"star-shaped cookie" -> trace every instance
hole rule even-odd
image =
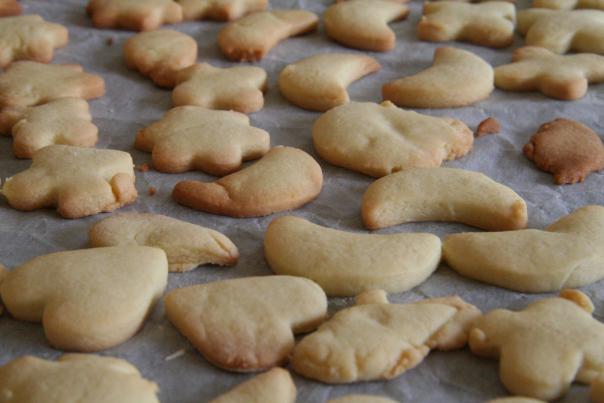
[[[184,20],[200,20],[207,19],[221,21],[231,21],[242,17],[245,15],[266,9],[269,2],[268,0],[176,0],[181,5],[183,12]]]
[[[137,31],[144,31],[156,29],[165,24],[171,24],[179,22],[183,20],[183,14],[181,6],[173,0],[90,0],[87,7],[87,11],[90,16],[95,27],[102,28],[120,28]]]

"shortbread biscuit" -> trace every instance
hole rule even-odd
[[[604,10],[604,0],[533,0],[531,7],[536,8],[561,9],[559,10],[584,9],[595,9]]]
[[[103,212],[108,212],[135,201],[137,196],[132,158],[128,153],[116,150],[93,149],[60,145],[51,145],[34,153],[31,167],[4,181],[1,191],[13,208],[24,211],[29,211],[43,208],[56,207],[59,214],[66,218],[78,218]]]
[[[53,59],[54,49],[66,46],[68,42],[68,31],[64,26],[57,24],[48,22],[38,15],[24,15],[26,16],[8,17],[0,18],[0,57],[0,67],[4,67],[17,60],[30,60],[44,63],[48,63]]]
[[[8,107],[37,105],[61,98],[74,98],[91,99],[101,97],[105,91],[104,81],[100,76],[82,72],[83,68],[78,65],[51,65],[29,61],[13,62],[0,76],[0,109]]]
[[[488,98],[494,88],[493,81],[493,68],[484,60],[471,52],[457,48],[443,47],[435,50],[432,66],[416,74],[398,79],[385,84],[382,88],[383,98],[400,106],[418,108],[447,108],[467,106]]]
[[[183,18],[183,14],[181,6],[173,0],[90,0],[87,7],[87,12],[92,18],[93,25],[99,28],[119,28],[137,31],[145,31],[157,29],[164,24],[171,24],[180,22]]]
[[[491,400],[490,400],[486,403],[545,403],[544,401],[530,398],[522,397],[507,397],[505,398],[499,398]]]
[[[228,392],[212,400],[210,403],[294,403],[296,399],[296,387],[288,371],[282,368],[276,367],[247,381],[240,384]]]
[[[418,365],[434,349],[445,351],[465,347],[471,323],[481,314],[476,307],[465,302],[458,297],[443,298],[429,299],[409,304],[392,304],[384,303],[359,305],[339,311],[316,331],[302,339],[293,350],[291,361],[292,367],[295,372],[308,378],[332,384],[336,384],[391,379]]]
[[[35,258],[12,270],[0,285],[0,295],[9,313],[17,319],[32,322],[42,322],[47,339],[52,346],[64,350],[88,352],[106,349],[122,343],[134,335],[139,329],[166,287],[168,272],[168,264],[165,253],[161,249],[141,246],[127,246],[87,249],[54,253]]]
[[[265,276],[225,280],[172,290],[165,298],[166,315],[174,325],[212,364],[230,371],[247,372],[264,370],[286,362],[295,342],[294,335],[314,330],[325,319],[327,307],[327,299],[320,287],[308,279],[289,276]]]
[[[154,31],[140,33],[129,38],[124,45],[123,52],[124,60],[129,68],[138,70],[142,74],[151,78],[157,86],[170,88],[175,85],[177,71],[192,66],[197,61],[198,43],[190,36],[177,31],[166,29],[161,29]]]
[[[397,401],[384,397],[379,396],[365,395],[347,395],[335,399],[331,399],[326,403],[398,403]]]
[[[522,292],[548,292],[557,291],[567,287],[574,288],[590,284],[604,277],[604,251],[600,246],[604,240],[604,207],[593,205],[583,207],[560,219],[544,230],[529,229],[515,231],[488,233],[465,233],[450,235],[445,239],[443,247],[444,259],[449,266],[464,276],[491,284]]]
[[[310,155],[299,149],[288,147],[274,147],[262,159],[250,166],[240,171],[224,177],[214,182],[184,181],[178,183],[173,190],[172,197],[180,204],[199,210],[211,213],[236,217],[255,217],[268,215],[281,211],[295,209],[309,202],[319,195],[322,187],[323,179],[321,167]]]
[[[604,339],[604,325],[592,317],[593,305],[586,295],[577,290],[565,290],[556,298],[547,298],[536,301],[520,312],[514,312],[504,309],[494,310],[477,319],[472,326],[469,339],[470,350],[477,355],[500,359],[500,381],[511,393],[550,401],[559,399],[569,388],[572,382],[588,383],[604,373],[604,352],[600,347]]]
[[[604,403],[604,375],[599,375],[595,377],[591,383],[590,394],[591,401],[594,403]]]
[[[19,15],[22,11],[21,6],[17,1],[18,0],[0,0],[0,17]]]
[[[524,147],[523,152],[530,160],[534,161],[536,166],[544,171],[553,173],[555,184],[571,184],[584,181],[590,173],[604,169],[604,145],[598,135],[588,127],[577,121],[565,119],[555,119],[555,120],[541,125],[538,130]]]
[[[182,172],[190,170],[201,170],[210,174],[220,176],[240,170],[242,162],[259,158],[268,152],[270,145],[270,136],[266,131],[250,126],[249,118],[242,113],[231,111],[217,111],[195,106],[182,106],[173,109],[166,113],[162,119],[139,131],[136,137],[136,148],[152,153],[153,165],[158,171],[172,173]]]
[[[334,165],[346,168],[379,178],[394,172],[417,167],[439,167],[443,161],[462,157],[472,149],[473,135],[470,129],[461,121],[449,118],[434,117],[400,109],[388,101],[381,104],[352,102],[332,109],[324,114],[314,123],[312,131],[314,147],[323,159]]]
[[[236,264],[239,256],[238,250],[231,240],[219,232],[197,225],[166,216],[153,214],[126,213],[112,216],[97,222],[91,228],[89,232],[90,244],[94,247],[136,245],[158,247],[166,252],[170,272],[183,272],[191,270],[201,265],[210,264],[225,266],[231,266]]]
[[[238,19],[248,14],[264,10],[268,7],[269,0],[176,0],[182,6],[183,14],[185,20],[202,20],[207,19],[219,21],[230,21]]]
[[[409,13],[409,8],[399,2],[384,0],[351,0],[343,2],[337,2],[327,9],[323,17],[327,36],[336,41],[349,47],[365,50],[382,52],[386,52],[394,49],[396,41],[396,35],[388,25],[391,22],[398,21],[406,18]]]
[[[282,95],[295,105],[309,110],[324,111],[349,102],[349,96],[346,88],[353,82],[382,68],[377,60],[368,56],[355,54],[337,53],[325,53],[306,58],[289,65],[279,75],[279,87]]]
[[[40,149],[50,145],[59,144],[86,147],[94,147],[98,140],[98,128],[93,124],[88,104],[85,100],[76,98],[62,98],[35,107],[9,107],[0,111],[0,133],[13,136],[13,153],[19,158],[32,158],[33,154]]]
[[[363,222],[368,229],[378,229],[410,222],[437,221],[458,222],[492,231],[512,230],[525,228],[527,223],[527,206],[523,199],[510,188],[491,179],[482,173],[452,168],[417,168],[395,173],[384,177],[371,184],[363,196],[362,212]]]
[[[263,92],[266,88],[267,80],[267,72],[261,68],[253,66],[239,66],[227,68],[214,67],[206,63],[201,63],[182,70],[176,75],[175,86],[172,95],[172,101],[175,106],[188,105],[194,105],[212,109],[233,110],[244,113],[250,113],[258,111],[263,108],[264,102]]]
[[[286,9],[288,10],[273,10],[254,13],[246,16],[225,26],[218,35],[218,44],[223,54],[229,59],[235,61],[257,61],[261,59],[275,46],[280,42],[290,37],[304,34],[315,30],[318,25],[318,17],[314,13],[304,10]]]
[[[2,392],[3,402],[34,403],[59,403],[81,401],[100,403],[159,403],[157,395],[159,388],[155,383],[143,378],[137,369],[127,361],[115,358],[84,354],[65,354],[55,361],[51,361],[31,356],[25,356],[12,360],[0,368],[0,388]]]
[[[424,233],[384,234],[358,234],[341,231],[320,226],[298,217],[287,216],[274,219],[266,230],[264,241],[264,254],[269,265],[276,274],[284,274],[309,278],[321,286],[328,296],[353,296],[366,290],[381,289],[394,293],[410,290],[427,279],[436,269],[441,259],[441,243],[439,238],[431,234]]]

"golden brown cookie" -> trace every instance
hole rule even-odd
[[[119,28],[137,31],[145,31],[157,29],[164,24],[171,24],[179,22],[183,20],[183,14],[181,6],[177,3],[171,0],[90,0],[86,10],[91,17],[94,26],[98,28]]]
[[[264,10],[268,7],[269,0],[176,0],[181,5],[183,12],[183,16],[185,20],[201,20],[230,21],[238,19],[248,14]]]
[[[491,134],[496,134],[500,132],[501,128],[499,121],[491,117],[489,117],[482,121],[481,121],[477,127],[475,134],[475,137],[478,138]]]
[[[15,0],[0,0],[0,17],[17,15],[21,14],[22,9],[21,8],[20,4]]]

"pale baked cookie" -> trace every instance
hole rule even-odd
[[[462,157],[472,149],[473,135],[470,129],[461,121],[449,118],[432,117],[400,109],[388,101],[381,104],[352,102],[332,109],[324,114],[314,123],[312,131],[314,147],[323,159],[334,165],[346,168],[379,178],[394,172],[417,167],[439,167],[443,161]]]
[[[527,223],[527,206],[523,199],[510,188],[491,179],[482,173],[452,168],[415,168],[386,176],[372,183],[363,196],[362,211],[363,222],[368,229],[378,229],[410,222],[435,221],[458,222],[492,231],[512,230],[525,228]]]
[[[577,290],[565,290],[556,298],[548,298],[535,301],[521,312],[514,312],[504,309],[494,310],[477,319],[472,326],[469,338],[470,350],[477,355],[499,359],[501,383],[512,393],[549,401],[558,399],[567,391],[573,381],[589,383],[599,375],[604,374],[604,351],[600,348],[604,339],[604,325],[592,317],[593,307],[589,297]]]
[[[317,14],[304,10],[287,9],[289,10],[273,10],[254,13],[246,16],[225,26],[218,35],[218,44],[223,54],[229,59],[235,61],[257,61],[261,59],[275,46],[280,42],[290,37],[304,34],[315,30],[319,24]]]
[[[83,68],[78,65],[52,65],[28,61],[19,61],[11,64],[0,76],[0,109],[16,106],[32,106],[37,105],[61,98],[75,98],[90,99],[97,98],[103,95],[105,90],[104,81],[100,76],[82,72]]]
[[[13,136],[13,153],[19,158],[31,158],[35,152],[44,147],[56,144],[71,145],[83,147],[94,147],[98,140],[98,128],[93,124],[88,104],[85,100],[77,98],[62,98],[35,107],[9,107],[0,111],[0,133]]]
[[[591,383],[590,394],[591,401],[594,403],[604,403],[604,375],[600,375],[595,377]]]
[[[340,231],[320,226],[298,217],[287,216],[274,219],[266,230],[264,241],[264,254],[269,265],[276,274],[284,274],[309,278],[321,286],[328,296],[353,296],[366,290],[381,289],[394,293],[406,291],[422,283],[435,271],[441,259],[441,243],[439,238],[431,234],[422,233],[386,234],[359,234]]]
[[[326,403],[398,403],[397,401],[384,397],[379,396],[365,395],[347,395],[335,399],[331,399]]]
[[[286,362],[295,342],[294,335],[314,330],[325,319],[327,307],[327,299],[320,287],[308,279],[289,276],[266,276],[233,279],[192,286],[173,290],[165,298],[166,315],[174,325],[212,364],[230,371],[247,372],[264,370]]]
[[[206,63],[201,63],[182,70],[176,75],[175,86],[172,95],[172,101],[175,106],[188,105],[194,105],[212,109],[218,109],[233,110],[244,113],[250,113],[258,111],[263,108],[264,102],[263,92],[266,88],[267,80],[267,72],[261,68],[253,66],[239,66],[227,68],[214,67]]]
[[[84,354],[65,354],[55,361],[46,360],[32,356],[25,356],[15,359],[0,367],[0,389],[4,402],[27,403],[60,403],[81,401],[99,403],[160,403],[156,395],[159,388],[155,383],[143,378],[137,369],[127,361],[115,358]]]
[[[302,376],[327,383],[336,384],[391,379],[418,365],[434,349],[445,351],[465,347],[471,323],[481,314],[476,307],[465,302],[458,297],[447,297],[426,300],[408,304],[397,304],[379,303],[359,305],[339,311],[316,331],[302,339],[293,350],[291,361],[293,370]]]
[[[153,214],[126,213],[112,216],[97,222],[91,228],[89,232],[90,243],[92,247],[138,245],[156,247],[164,250],[167,256],[170,272],[183,272],[191,270],[201,265],[210,264],[225,266],[231,266],[236,264],[239,256],[238,250],[231,240],[219,232],[200,226],[166,216]]]
[[[87,7],[87,12],[92,18],[93,25],[99,28],[119,28],[137,31],[144,31],[157,29],[164,24],[171,24],[180,22],[183,18],[183,14],[181,6],[176,2],[172,0],[90,0]]]
[[[137,133],[135,146],[139,149],[152,153],[153,165],[158,171],[172,173],[182,172],[190,170],[201,170],[210,174],[220,176],[240,170],[242,162],[259,158],[268,152],[270,145],[270,136],[266,131],[250,126],[249,118],[242,113],[231,111],[217,111],[195,106],[181,106],[168,111],[162,119],[143,129]]]
[[[124,45],[123,52],[124,60],[129,68],[138,70],[142,74],[151,78],[158,86],[170,88],[175,85],[176,75],[178,71],[191,66],[197,61],[198,43],[190,36],[180,32],[168,29],[161,29],[154,31],[140,33],[129,38]]]
[[[176,0],[181,5],[183,12],[184,20],[200,20],[207,19],[221,21],[231,21],[242,17],[248,14],[264,10],[268,7],[269,0]]]
[[[383,97],[399,106],[418,108],[447,108],[467,106],[488,98],[494,88],[493,81],[494,72],[492,66],[478,56],[468,51],[450,47],[442,47],[435,50],[432,66],[416,74],[398,79],[385,84],[382,88]]]
[[[274,147],[260,160],[247,168],[224,177],[214,182],[184,181],[177,183],[172,193],[172,197],[180,204],[199,210],[211,213],[236,217],[253,217],[269,215],[281,211],[295,209],[313,200],[321,191],[323,180],[322,170],[318,163],[307,153],[299,149],[288,147]]]
[[[288,371],[282,368],[276,367],[247,381],[242,383],[228,392],[212,400],[210,403],[294,403],[296,399],[296,387]]]
[[[579,52],[604,54],[604,11],[594,10],[581,10],[567,11],[540,9],[529,9],[518,12],[517,30],[524,36],[526,45],[544,47],[556,53]]]
[[[18,0],[0,0],[0,17],[19,15],[19,13],[20,15],[22,10],[20,4],[16,1]]]
[[[377,60],[371,57],[357,54],[335,53],[326,53],[309,57],[289,65],[282,70],[279,77],[279,87],[282,95],[295,105],[309,110],[324,111],[349,102],[349,96],[346,88],[353,82],[382,68]]]
[[[560,219],[544,230],[529,229],[515,231],[488,233],[465,233],[450,235],[445,239],[443,247],[444,259],[449,266],[464,276],[491,284],[522,292],[550,292],[569,287],[573,288],[590,284],[604,277],[604,251],[601,247],[604,237],[604,207],[593,205],[583,207]]]
[[[578,9],[595,9],[604,10],[604,0],[533,0],[531,7],[536,8],[540,8],[559,9],[563,10]]]
[[[78,218],[103,212],[108,212],[135,201],[137,197],[132,157],[128,153],[116,150],[94,149],[60,145],[51,145],[34,153],[31,167],[4,181],[1,191],[13,208],[24,211],[28,211],[55,206],[59,214],[66,218]]]
[[[531,398],[521,397],[506,397],[504,398],[499,398],[491,400],[490,400],[486,403],[545,403],[544,401]]]
[[[343,2],[337,2],[327,9],[323,17],[326,34],[333,40],[349,47],[365,50],[384,52],[394,49],[396,41],[396,35],[388,25],[391,22],[398,21],[406,18],[409,13],[409,8],[399,2],[384,0],[352,0]]]
[[[52,346],[64,350],[88,352],[106,349],[122,343],[134,335],[142,326],[146,318],[165,289],[168,275],[168,264],[165,253],[161,249],[141,246],[94,248],[54,253],[37,257],[12,270],[0,285],[0,295],[9,313],[17,319],[32,322],[42,322],[47,339]]]

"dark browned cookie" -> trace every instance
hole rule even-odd
[[[491,134],[496,134],[500,132],[501,126],[499,122],[495,118],[489,117],[484,120],[480,122],[476,130],[475,137],[478,138]]]
[[[12,16],[21,14],[22,9],[21,8],[20,4],[15,0],[0,0],[0,16],[4,17],[5,16]]]

